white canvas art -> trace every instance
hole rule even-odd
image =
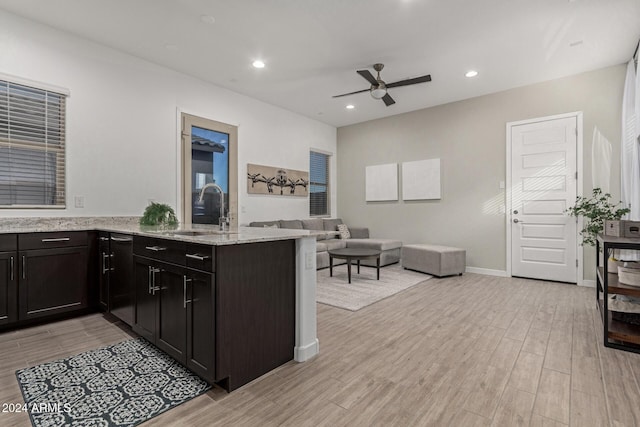
[[[440,166],[440,158],[408,162],[402,163],[402,194],[403,200],[418,200],[441,199]]]
[[[398,167],[397,163],[371,166],[366,166],[365,185],[365,191],[366,201],[393,201],[398,200]]]

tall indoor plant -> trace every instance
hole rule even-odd
[[[608,193],[603,193],[600,188],[594,188],[590,198],[579,196],[576,199],[575,205],[567,209],[568,214],[576,217],[581,216],[587,220],[583,228],[580,232],[583,240],[582,245],[595,246],[597,235],[603,232],[605,220],[619,220],[630,211],[627,207],[619,207],[623,202],[613,203],[610,201],[611,195]]]

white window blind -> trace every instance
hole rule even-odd
[[[324,216],[329,215],[329,155],[317,152],[311,151],[310,156],[310,216]]]
[[[3,80],[0,80],[0,207],[26,208],[41,207],[65,207],[65,149],[66,95]]]

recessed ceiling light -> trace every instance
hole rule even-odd
[[[252,62],[253,67],[258,68],[260,69],[265,67],[265,63],[263,61],[259,60],[256,60]]]
[[[478,72],[474,70],[471,70],[467,72],[466,71],[465,76],[469,78],[474,77],[478,75]]]
[[[346,104],[346,109],[349,109],[350,110],[355,108],[355,106],[351,104],[347,105]]]
[[[207,15],[202,15],[200,18],[201,21],[206,24],[213,24],[215,23],[215,19],[213,16]]]
[[[176,45],[172,44],[166,44],[165,47],[167,50],[174,51],[178,50],[178,47]]]

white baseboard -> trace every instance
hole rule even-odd
[[[467,266],[465,271],[469,273],[474,273],[478,274],[494,276],[503,277],[508,277],[506,271],[502,270],[487,269],[483,268],[473,267]]]
[[[314,341],[304,346],[294,348],[294,360],[298,362],[303,362],[311,358],[319,353],[319,340],[316,338]]]
[[[596,286],[596,281],[594,280],[583,280],[581,284],[580,283],[577,285],[581,286],[595,288]]]

